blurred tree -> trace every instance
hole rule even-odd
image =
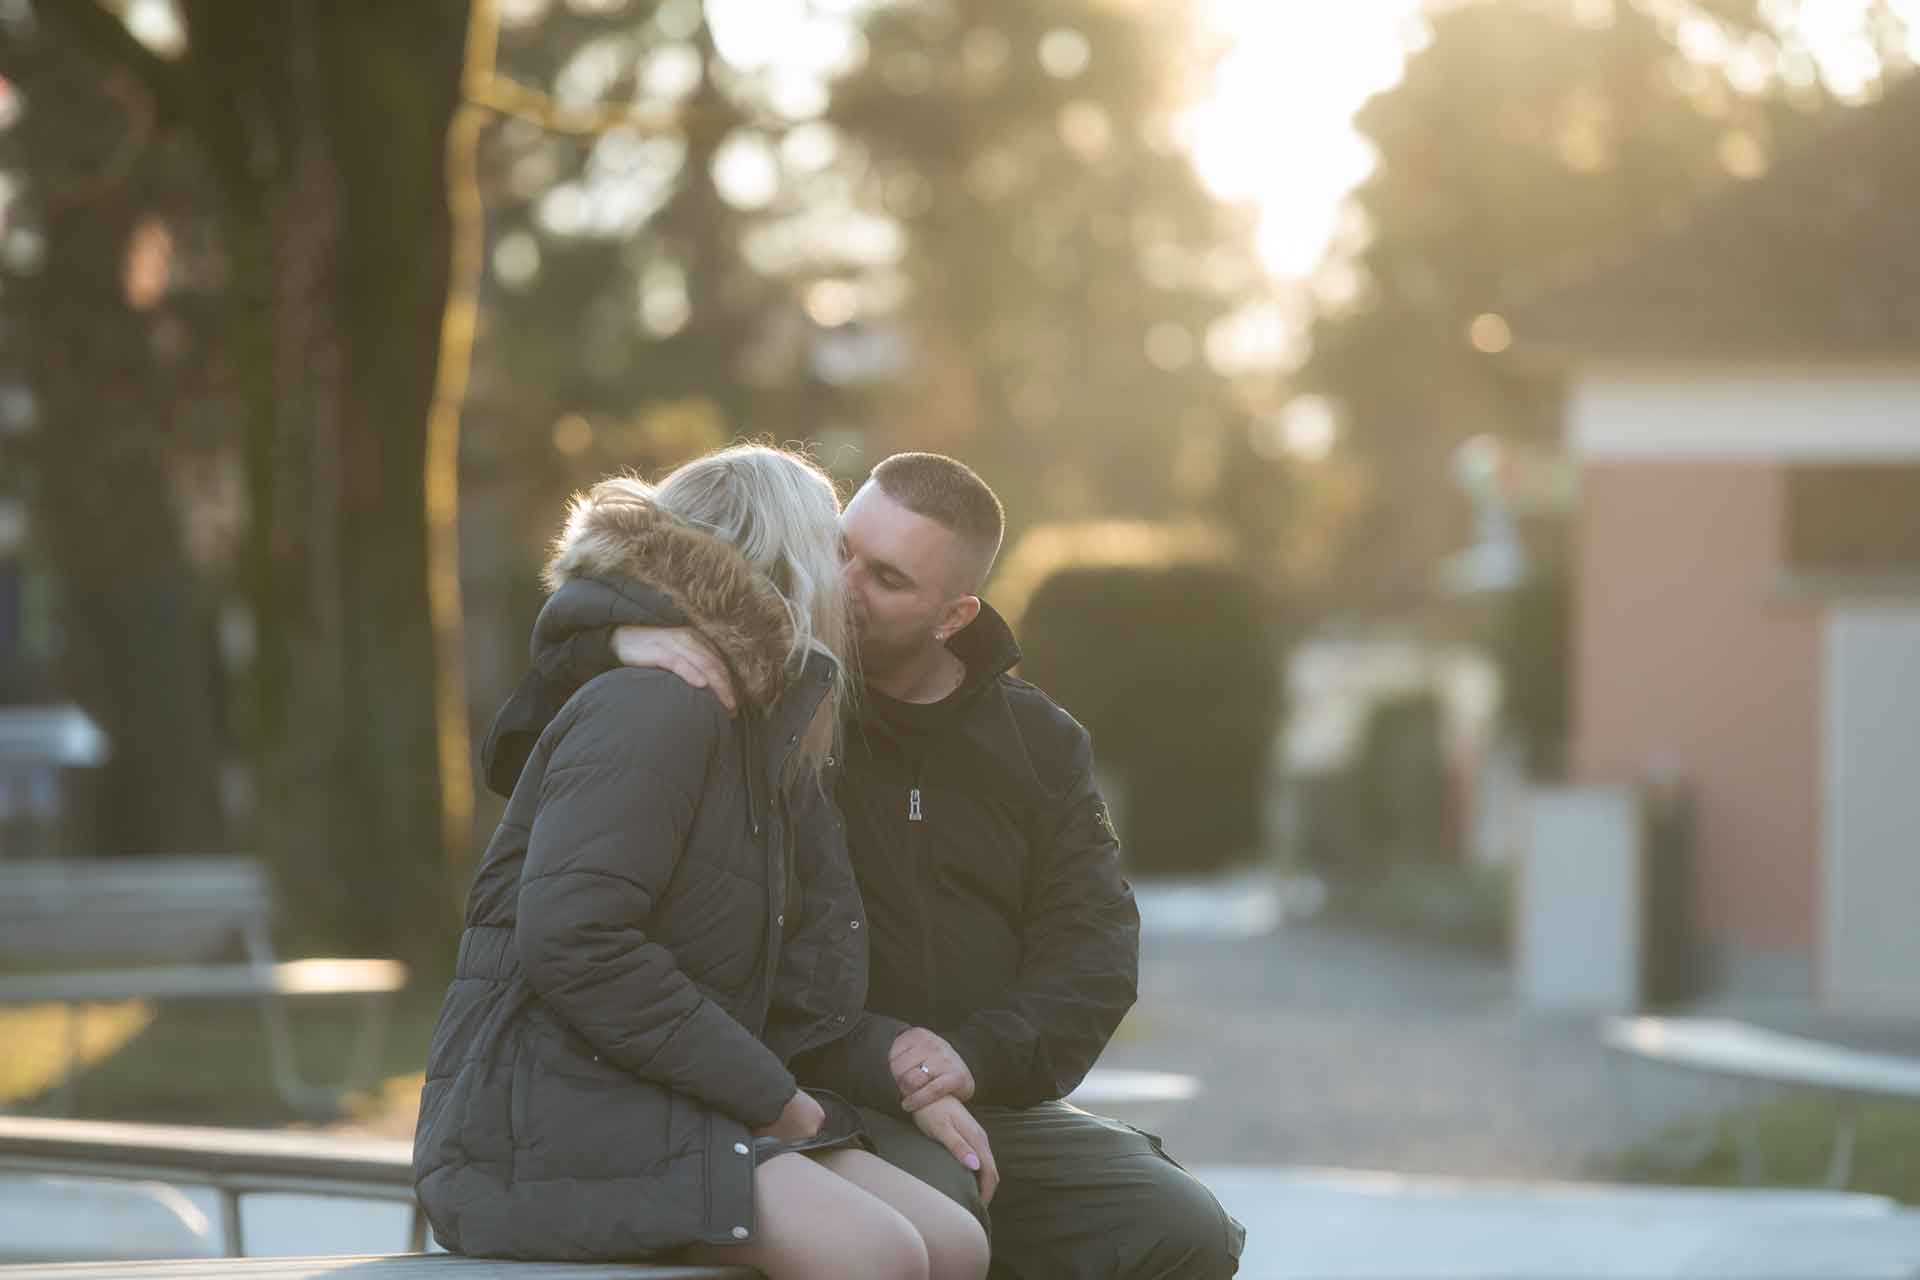
[[[259,635],[255,685],[266,839],[290,898],[328,941],[439,960],[453,920],[442,834],[434,700],[435,658],[426,602],[425,427],[447,285],[448,231],[443,152],[457,93],[467,14],[465,0],[424,0],[404,5],[273,0],[236,7],[213,0],[187,0],[189,74],[207,107],[199,129],[225,180],[234,271],[228,365],[241,402],[250,502],[248,585]]]
[[[628,107],[620,122],[570,135],[516,119],[490,131],[483,146],[489,246],[485,315],[462,463],[479,501],[508,511],[476,569],[506,608],[506,630],[523,641],[538,601],[537,568],[569,490],[621,466],[654,472],[743,435],[808,438],[821,421],[794,335],[799,312],[791,280],[751,262],[743,247],[752,235],[805,200],[773,148],[802,124],[769,106],[765,77],[722,56],[702,4],[660,4],[523,5],[502,30],[501,61],[510,75],[565,104]]]
[[[1247,510],[1271,513],[1252,478],[1272,468],[1222,449],[1243,438],[1233,381],[1208,360],[1213,326],[1264,287],[1251,252],[1249,220],[1206,197],[1172,134],[1181,42],[1165,18],[1086,0],[1036,10],[1000,0],[953,4],[895,0],[851,10],[733,0],[560,4],[514,4],[501,37],[502,66],[564,104],[631,106],[622,127],[574,138],[510,121],[485,141],[490,243],[487,306],[465,447],[471,606],[476,622],[475,709],[484,715],[520,667],[525,631],[539,602],[535,570],[567,489],[623,464],[653,471],[740,434],[816,440],[826,464],[851,481],[893,448],[944,448],[973,460],[1006,495],[1017,524],[1056,513],[1214,508],[1223,472],[1247,489]]]
[[[201,159],[163,128],[137,80],[89,47],[61,22],[35,25],[18,15],[0,24],[0,66],[18,122],[8,137],[8,166],[24,177],[8,215],[7,287],[0,297],[7,340],[8,422],[0,437],[5,469],[25,478],[38,559],[58,586],[62,637],[53,683],[101,724],[113,746],[105,768],[72,779],[68,838],[86,851],[185,853],[225,847],[228,836],[219,791],[225,718],[217,687],[215,592],[206,572],[223,554],[221,530],[188,516],[221,481],[215,418],[198,404],[208,394],[207,340],[216,323],[208,277],[209,204]]]
[[[424,433],[447,278],[448,221],[442,152],[457,95],[468,6],[461,0],[412,3],[180,0],[176,47],[139,41],[110,6],[76,1],[34,6],[27,24],[80,43],[149,127],[123,136],[121,156],[137,169],[154,148],[183,148],[213,177],[222,319],[213,357],[221,391],[231,408],[245,483],[237,572],[249,608],[248,731],[258,762],[260,836],[305,939],[440,962],[453,921],[443,842],[434,712],[435,662],[425,592]],[[109,286],[88,279],[145,253],[138,222],[132,232],[102,226],[83,258],[49,257],[38,287],[103,299]],[[151,541],[162,559],[174,525],[139,485],[117,485],[101,518],[100,541]],[[156,411],[80,401],[49,406],[48,435],[60,435],[101,407],[122,427]],[[61,586],[68,602],[105,592],[116,581],[74,562]],[[122,361],[122,395],[136,404],[156,386],[151,370]],[[164,493],[167,470],[149,453],[147,489]],[[117,679],[139,673],[122,649],[109,647]],[[108,309],[103,324],[125,326],[129,301]],[[48,493],[74,481],[43,474]],[[97,622],[124,632],[128,619],[109,616]],[[62,111],[58,93],[33,110]],[[140,582],[114,585],[138,602]],[[136,849],[152,832],[123,832]]]
[[[1602,248],[1709,182],[1752,178],[1828,101],[1805,46],[1777,22],[1793,8],[1754,0],[1659,4],[1616,0],[1469,0],[1430,11],[1424,46],[1410,58],[1403,82],[1366,105],[1357,123],[1378,154],[1377,170],[1356,194],[1346,247],[1322,271],[1310,358],[1297,379],[1300,390],[1327,396],[1338,408],[1342,454],[1365,467],[1368,496],[1341,541],[1339,589],[1348,607],[1404,607],[1424,593],[1435,561],[1467,539],[1468,504],[1450,479],[1453,448],[1478,433],[1547,437],[1557,430],[1558,386],[1551,375],[1503,356],[1512,337],[1499,309],[1515,289],[1585,251]],[[1900,42],[1884,22],[1875,27],[1884,53]]]
[[[842,391],[816,375],[804,296],[819,274],[860,255],[846,240],[861,227],[831,174],[843,141],[820,121],[830,80],[858,53],[857,30],[849,16],[800,16],[805,6],[673,0],[553,4],[529,0],[502,7],[501,71],[554,103],[552,119],[512,118],[485,133],[480,150],[488,226],[483,315],[462,443],[463,536],[472,713],[488,717],[524,668],[526,638],[542,598],[538,570],[570,491],[621,467],[652,474],[739,437],[831,440]],[[846,460],[848,450],[822,449],[823,461]],[[778,25],[800,20],[803,39]]]
[[[868,272],[859,281],[881,323],[910,334],[913,368],[867,415],[875,457],[900,447],[934,448],[967,457],[1002,491],[1017,521],[1114,515],[1159,516],[1213,502],[1224,460],[1223,442],[1242,425],[1220,326],[1236,309],[1264,290],[1245,211],[1222,206],[1203,190],[1175,134],[1176,101],[1196,69],[1179,60],[1188,47],[1179,9],[1068,0],[895,0],[877,5],[864,24],[869,56],[835,92],[831,120],[861,147],[858,194],[862,207],[906,228],[906,253],[898,267]]]

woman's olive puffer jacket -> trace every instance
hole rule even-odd
[[[440,1243],[460,1253],[532,1260],[634,1259],[690,1243],[751,1239],[754,1230],[752,1129],[773,1123],[797,1086],[786,1060],[861,1028],[867,974],[861,908],[837,819],[810,776],[785,784],[788,760],[828,690],[833,663],[822,653],[790,671],[791,622],[774,588],[731,547],[644,504],[578,508],[548,574],[558,584],[535,629],[534,660],[549,672],[574,671],[582,682],[540,738],[475,876],[454,978],[432,1041],[413,1157],[418,1194]],[[625,623],[695,626],[726,656],[744,705],[738,718],[673,674],[575,662],[580,635]]]

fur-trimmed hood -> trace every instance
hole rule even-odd
[[[577,496],[544,573],[552,594],[534,630],[533,655],[537,667],[553,670],[556,649],[565,649],[580,633],[620,625],[691,626],[713,645],[729,666],[737,692],[750,703],[766,710],[778,699],[786,683],[794,629],[786,605],[768,577],[754,568],[735,547],[681,520],[634,493],[602,493]],[[561,663],[578,667],[569,654]]]

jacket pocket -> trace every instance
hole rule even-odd
[[[515,1076],[515,1140],[517,1176],[528,1179],[616,1179],[655,1176],[664,1170],[673,1157],[674,1095],[663,1086],[634,1077],[616,1065],[577,1049],[578,1037],[566,1038],[540,1027],[528,1035]]]

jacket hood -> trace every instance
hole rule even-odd
[[[690,626],[701,634],[727,662],[738,694],[762,710],[776,702],[786,682],[794,629],[786,604],[772,583],[732,545],[685,522],[636,495],[624,494],[577,498],[544,574],[552,593],[537,622],[532,643],[534,665],[548,672],[570,667],[571,645],[581,633],[621,625]]]

